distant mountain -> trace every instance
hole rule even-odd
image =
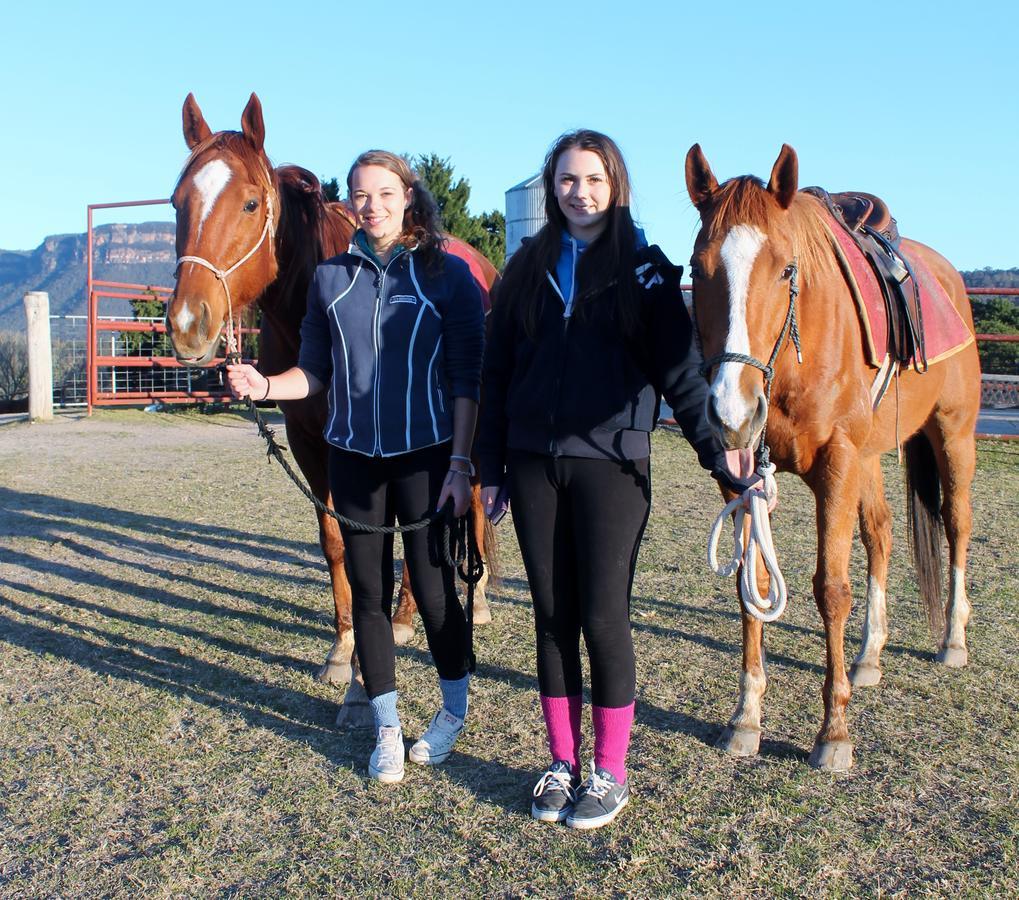
[[[45,291],[49,294],[51,315],[82,315],[86,313],[86,234],[48,236],[34,251],[0,251],[0,331],[11,330],[20,331],[25,328],[23,297],[27,291]],[[138,224],[119,224],[99,226],[94,231],[94,278],[146,285],[171,286],[176,255],[174,225],[165,221]],[[104,300],[100,309],[102,315],[131,314],[127,301]]]
[[[970,271],[964,271],[960,273],[968,287],[977,288],[1019,288],[1019,268],[1013,268],[1005,270],[986,267],[982,269]]]

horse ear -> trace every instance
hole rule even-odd
[[[252,145],[257,152],[261,152],[264,144],[265,130],[261,104],[256,94],[252,93],[242,115],[242,130],[244,135]]]
[[[685,174],[688,193],[694,206],[699,210],[706,204],[712,193],[718,188],[718,183],[699,144],[694,144],[688,152],[685,164]]]
[[[197,145],[211,136],[211,131],[194,97],[193,93],[189,93],[185,99],[182,112],[183,126],[183,133],[188,149],[192,149]]]
[[[783,144],[782,148],[773,168],[767,190],[772,194],[783,209],[788,209],[794,199],[798,186],[798,159],[795,151],[788,144]]]

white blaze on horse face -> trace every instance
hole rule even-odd
[[[180,334],[185,334],[195,318],[186,304],[184,304],[174,320],[175,330]]]
[[[229,167],[223,160],[215,159],[209,162],[200,169],[193,178],[193,182],[201,197],[202,205],[198,231],[200,237],[202,227],[212,210],[217,199],[232,177],[232,173]]]
[[[755,226],[740,224],[730,229],[721,246],[720,255],[729,285],[729,328],[724,351],[751,356],[746,314],[750,278],[754,263],[765,240],[765,235]],[[747,366],[734,362],[722,362],[710,390],[715,402],[716,410],[723,424],[737,432],[756,410],[756,399],[751,401],[743,396],[740,387],[740,379]]]

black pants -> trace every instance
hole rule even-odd
[[[544,696],[559,697],[581,694],[580,636],[583,632],[591,668],[593,704],[617,708],[631,703],[635,696],[635,665],[629,615],[632,584],[638,551],[649,513],[651,496],[649,459],[625,461],[549,456],[513,451],[507,464],[513,517],[531,591],[535,617],[539,688]]]
[[[374,525],[392,525],[397,517],[403,525],[421,520],[434,510],[450,461],[450,445],[446,443],[391,457],[371,457],[330,447],[330,484],[335,511],[353,520]],[[392,612],[394,587],[393,536],[356,531],[340,526],[345,546],[345,565],[352,592],[352,613],[355,644],[368,697],[372,698],[396,689]],[[455,572],[446,565],[434,565],[429,552],[429,528],[403,534],[404,560],[439,677],[456,680],[466,675],[466,620],[455,590]]]

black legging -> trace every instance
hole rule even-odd
[[[446,443],[391,457],[371,457],[330,447],[330,483],[335,511],[353,520],[374,525],[394,525],[394,517],[406,525],[426,517],[435,507],[450,462],[450,445]],[[356,531],[340,526],[345,546],[345,565],[352,592],[352,610],[355,644],[368,697],[372,698],[396,689],[392,612],[394,585],[393,536]],[[429,528],[403,534],[404,558],[436,669],[443,679],[458,679],[466,675],[466,620],[455,590],[455,573],[448,566],[433,566],[429,551]]]
[[[530,586],[535,617],[539,689],[544,696],[561,697],[581,694],[580,635],[583,631],[591,667],[592,701],[597,706],[623,707],[635,698],[635,666],[629,616],[631,591],[638,550],[649,513],[651,493],[649,459],[629,461],[548,456],[512,451],[507,464],[513,518]]]

